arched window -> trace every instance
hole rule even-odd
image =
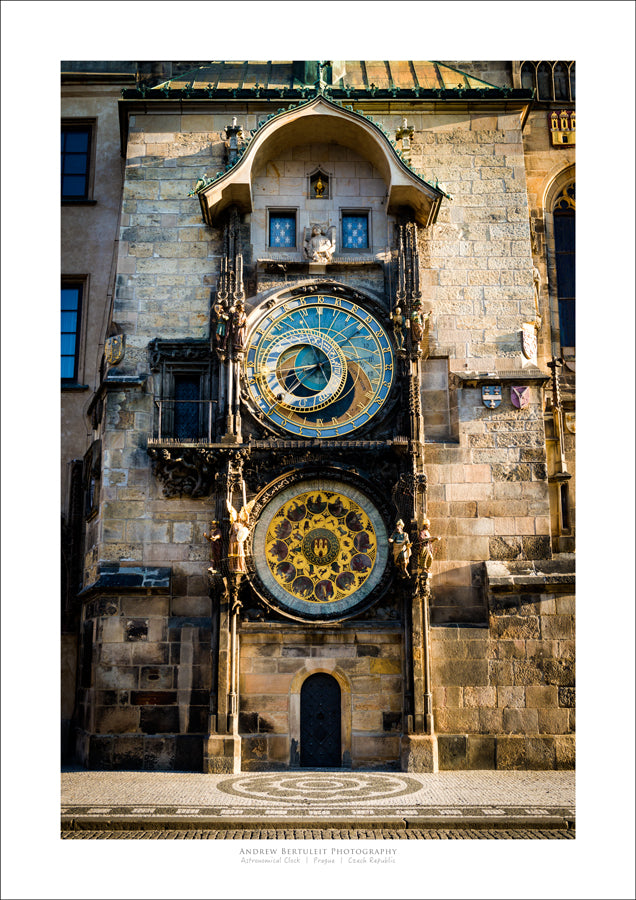
[[[575,347],[575,184],[571,184],[558,195],[553,209],[556,274],[561,347]]]
[[[538,89],[538,100],[550,100],[553,98],[552,83],[552,75],[550,65],[546,62],[542,62],[538,67],[537,73]]]
[[[527,62],[523,64],[521,71],[521,85],[523,89],[533,90],[535,87],[535,68],[533,64]]]
[[[568,73],[567,68],[564,63],[558,62],[554,68],[554,96],[555,100],[569,100],[568,79]]]
[[[525,89],[536,89],[536,99],[543,101],[573,101],[575,97],[575,63],[564,61],[524,61],[521,66],[521,87]]]

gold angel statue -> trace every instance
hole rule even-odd
[[[227,506],[230,515],[231,523],[229,534],[228,568],[231,573],[246,574],[247,570],[244,545],[250,533],[250,515],[256,499],[253,499],[242,507],[239,513],[228,499]]]

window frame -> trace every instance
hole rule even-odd
[[[299,212],[297,207],[267,207],[267,228],[266,237],[268,250],[282,252],[290,252],[299,250]],[[294,245],[284,247],[270,244],[271,238],[271,224],[272,218],[294,218]]]
[[[84,196],[63,195],[63,189],[62,172],[60,186],[60,197],[62,205],[95,205],[94,194],[97,118],[62,118],[61,123],[61,134],[73,132],[88,132],[87,168],[86,177],[86,191]]]
[[[372,217],[370,208],[358,208],[346,207],[340,209],[340,244],[341,252],[347,254],[367,254],[371,252],[372,246]],[[346,247],[344,240],[344,220],[349,217],[355,217],[359,218],[366,217],[367,223],[367,245],[364,247]]]
[[[80,375],[84,325],[86,317],[85,313],[87,305],[88,284],[86,276],[63,276],[61,280],[61,290],[78,290],[78,296],[76,314],[77,315],[75,334],[74,367],[72,376],[64,376],[60,374],[62,387],[72,387],[78,385]],[[60,321],[60,336],[72,333],[62,330]],[[71,354],[62,354],[60,346],[60,362],[64,356],[69,358]],[[60,303],[60,313],[71,310],[62,310],[62,297]]]
[[[213,442],[218,436],[217,432],[220,425],[220,413],[217,400],[213,399],[218,390],[218,374],[213,367],[213,359],[207,342],[193,341],[176,342],[166,341],[158,341],[151,348],[150,369],[156,373],[155,392],[155,411],[152,434],[155,439],[166,439],[180,443],[191,443],[187,440],[177,440],[175,433],[175,423],[174,410],[176,398],[176,384],[179,376],[189,376],[199,381],[199,399],[195,401],[198,405],[199,431],[198,442],[207,433]]]

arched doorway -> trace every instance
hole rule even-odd
[[[300,766],[305,767],[340,767],[342,763],[341,752],[341,694],[340,687],[336,679],[325,673],[317,673],[308,677],[303,683],[300,694]]]

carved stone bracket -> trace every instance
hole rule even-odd
[[[156,338],[148,345],[149,361],[149,368],[154,372],[159,370],[163,362],[209,362],[211,358],[210,348],[206,341],[184,340],[178,341],[160,340]]]
[[[148,453],[153,462],[153,473],[163,484],[164,497],[172,497],[185,494],[194,497],[208,496],[212,490],[220,454],[205,448],[192,448],[180,447],[173,449],[162,447],[148,447]]]

